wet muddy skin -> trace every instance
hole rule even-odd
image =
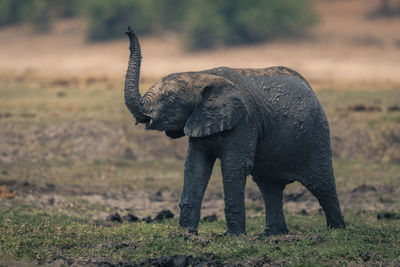
[[[261,191],[264,200],[266,212],[266,224],[265,235],[288,233],[282,207],[283,190],[287,184],[297,181],[304,185],[318,200],[325,213],[328,227],[334,228],[345,227],[337,196],[332,166],[329,125],[325,114],[315,94],[307,82],[300,74],[286,67],[275,67],[255,70],[247,69],[233,69],[224,67],[198,72],[191,72],[170,74],[157,83],[142,97],[139,92],[139,75],[141,59],[140,45],[135,33],[130,28],[127,33],[130,40],[130,56],[125,85],[125,103],[138,123],[146,123],[146,129],[164,131],[170,138],[178,138],[185,135],[189,137],[189,144],[184,173],[184,186],[180,203],[180,225],[196,233],[200,217],[201,204],[216,159],[220,159],[223,179],[225,214],[228,234],[245,234],[245,217],[244,192],[247,176],[251,175]]]

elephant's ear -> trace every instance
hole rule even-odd
[[[200,88],[201,92],[198,102],[188,119],[185,125],[184,130],[185,135],[192,137],[202,137],[207,136],[231,129],[237,125],[245,115],[247,112],[241,95],[239,90],[233,83],[226,79],[215,75],[202,74],[197,83]]]

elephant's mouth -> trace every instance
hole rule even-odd
[[[173,139],[176,139],[184,136],[185,135],[183,131],[183,130],[176,131],[174,130],[168,130],[165,132],[167,136]]]
[[[137,118],[135,117],[136,120],[135,125],[140,124],[138,123],[143,123],[147,125],[150,121],[151,119],[148,117],[144,118],[146,119]]]
[[[145,126],[146,130],[150,130],[152,125],[154,122],[150,117],[147,121],[146,119],[145,125],[147,126]]]
[[[148,120],[146,120],[145,124],[146,124],[145,128],[147,129],[145,130],[162,130],[164,129],[159,129],[159,123],[158,123],[152,118],[148,118]]]

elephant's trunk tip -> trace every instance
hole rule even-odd
[[[128,25],[128,28],[126,32],[125,30],[125,34],[129,37],[131,38],[132,37],[135,35],[136,35],[134,30],[133,27],[132,27]]]

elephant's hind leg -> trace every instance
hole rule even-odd
[[[345,224],[343,216],[340,208],[339,201],[337,195],[336,188],[334,180],[333,170],[330,162],[329,166],[324,165],[316,168],[311,176],[301,181],[302,184],[317,198],[325,213],[326,217],[327,226],[330,228],[345,228]]]
[[[266,182],[266,180],[261,178],[255,177],[254,180],[258,186],[262,194],[265,203],[266,221],[266,228],[264,232],[266,236],[274,235],[283,234],[287,233],[288,231],[283,211],[283,204],[282,200],[283,196],[283,191],[286,185],[278,182]]]

